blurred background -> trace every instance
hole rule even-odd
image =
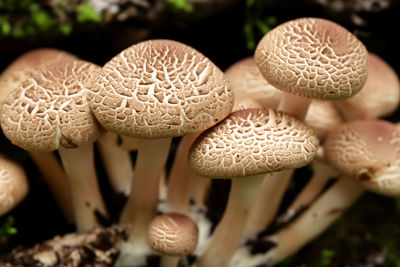
[[[161,38],[177,40],[194,47],[212,60],[223,70],[238,60],[253,54],[256,45],[263,35],[275,26],[288,20],[306,16],[326,18],[337,22],[355,34],[366,46],[368,50],[377,54],[387,61],[400,74],[398,33],[400,1],[394,0],[177,0],[0,0],[0,71],[9,65],[16,57],[32,49],[42,47],[53,47],[68,51],[83,59],[102,65],[126,47],[143,40]],[[286,266],[400,266],[400,200],[392,199],[366,194],[345,216],[316,241],[306,247],[297,255],[279,265]],[[56,234],[63,234],[74,230],[73,226],[65,224],[61,214],[33,164],[25,152],[14,146],[1,134],[0,139],[1,153],[8,155],[22,163],[26,169],[30,180],[31,190],[24,202],[16,209],[0,219],[0,252],[5,253],[17,245],[31,246],[37,242],[51,238]],[[96,160],[103,192],[113,219],[117,216],[122,200],[113,195],[102,172],[101,161]],[[300,170],[286,197],[288,202],[306,181],[308,169]],[[399,111],[386,119],[399,121]]]

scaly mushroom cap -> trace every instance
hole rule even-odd
[[[87,87],[94,82],[94,78],[101,72],[101,68],[91,63],[66,56],[45,65],[31,73],[31,77],[9,95],[3,107],[1,121],[1,126],[5,135],[16,145],[30,151],[48,152],[58,149],[59,145],[67,147],[77,147],[95,141],[100,135],[100,128],[90,109],[87,99],[88,92]]]
[[[189,156],[189,164],[195,173],[208,177],[219,178],[248,176],[279,171],[292,168],[298,168],[306,165],[314,158],[318,144],[318,140],[312,129],[293,117],[279,111],[271,110],[248,109],[231,113],[227,118],[212,128],[203,133],[192,145]]]
[[[400,195],[400,128],[389,122],[381,120],[359,120],[343,124],[329,134],[324,143],[325,160],[340,172],[355,178],[367,189],[374,192],[390,196],[396,196]]]
[[[374,118],[382,117],[390,114],[398,108],[400,101],[400,82],[396,73],[390,65],[388,64],[381,58],[375,54],[369,53],[369,68],[367,81],[360,92],[352,98],[335,102],[335,104],[347,121],[348,120]]]
[[[196,248],[198,241],[198,228],[196,223],[189,217],[181,214],[173,213],[164,213],[166,214],[159,215],[154,218],[150,224],[148,232],[148,238],[150,246],[155,250],[170,256],[183,256],[192,253]]]
[[[343,122],[343,121],[339,112],[331,101],[315,99],[311,103],[309,107],[308,111],[304,120],[304,122],[314,130],[320,141],[321,141],[336,127]]]
[[[139,138],[157,138],[181,136],[200,131],[210,127],[228,115],[232,108],[233,102],[233,96],[223,72],[218,69],[209,59],[194,49],[181,43],[169,40],[150,40],[131,46],[112,59],[103,67],[104,72],[97,84],[93,89],[90,97],[92,110],[100,123],[108,130],[123,135]]]
[[[358,92],[366,82],[368,67],[367,49],[354,35],[338,24],[324,19],[314,18],[300,18],[280,25],[265,35],[256,47],[255,59],[264,78],[276,88],[287,92],[305,97],[337,99],[350,97]]]
[[[28,192],[29,185],[27,180],[26,175],[22,167],[18,164],[8,159],[3,156],[0,156],[0,217],[6,213],[11,210],[25,198]]]
[[[41,65],[49,62],[54,60],[58,60],[59,57],[70,56],[74,56],[64,51],[59,50],[50,48],[39,48],[25,53],[16,59],[4,70],[0,76],[0,110],[2,105],[5,101],[10,93],[14,90],[24,81],[29,78],[29,74],[32,70],[36,69]]]
[[[225,72],[225,74],[230,84],[230,86],[235,96],[235,102],[240,99],[246,98],[250,98],[255,100],[260,103],[264,107],[273,108],[277,108],[281,99],[282,95],[281,91],[277,89],[266,81],[260,72],[253,57],[248,57],[237,62],[228,68]]]

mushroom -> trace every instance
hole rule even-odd
[[[282,100],[278,109],[301,119],[305,117],[311,98],[330,99],[342,99],[350,97],[358,92],[366,82],[368,67],[367,49],[354,35],[341,26],[331,21],[318,18],[300,18],[283,23],[266,34],[258,44],[255,53],[255,60],[263,76],[271,85],[284,92]]]
[[[198,228],[196,223],[189,217],[185,215],[176,213],[164,213],[153,218],[148,229],[148,237],[150,245],[153,249],[163,254],[162,255],[160,267],[171,267],[178,266],[179,259],[183,256],[187,256],[195,250],[198,242]]]
[[[151,252],[147,239],[146,230],[151,220],[155,214],[158,195],[159,178],[168,156],[172,137],[182,136],[203,130],[215,124],[229,114],[233,103],[233,97],[223,73],[206,57],[194,49],[181,43],[169,40],[148,40],[127,48],[103,66],[104,71],[90,95],[91,107],[98,121],[108,130],[123,136],[139,138],[138,156],[135,166],[134,176],[131,187],[131,193],[121,215],[121,222],[129,225],[128,234],[130,239],[121,245],[120,254],[116,265],[144,264],[144,257]]]
[[[29,186],[26,175],[22,167],[17,163],[7,158],[0,154],[0,216],[2,216],[11,210],[21,202],[26,196],[29,190]]]
[[[78,231],[83,231],[99,225],[98,216],[108,216],[99,191],[93,157],[93,142],[101,135],[101,129],[90,110],[87,99],[88,88],[102,69],[94,64],[64,55],[32,71],[29,78],[10,94],[3,105],[1,117],[1,126],[5,135],[14,144],[29,151],[50,152],[58,149],[69,183],[73,205],[75,218]]]
[[[305,165],[311,161],[318,145],[318,141],[313,131],[298,120],[282,112],[273,110],[248,109],[233,112],[223,121],[201,134],[192,146],[189,156],[189,163],[194,172],[207,177],[218,178],[231,178],[232,183],[227,206],[223,216],[212,236],[210,242],[203,254],[199,256],[195,266],[225,266],[239,243],[249,212],[257,197],[257,193],[265,174],[291,168],[297,168]]]
[[[243,99],[252,99],[256,101],[266,108],[277,108],[282,96],[282,92],[277,89],[264,79],[255,61],[254,57],[247,57],[233,64],[224,72],[235,95],[235,101],[239,100],[243,102]]]
[[[394,124],[386,121],[373,119],[365,119],[342,124],[329,134],[324,143],[325,158],[329,164],[337,169],[342,175],[337,181],[302,214],[294,221],[287,226],[271,236],[264,238],[276,243],[275,247],[269,251],[252,259],[250,267],[261,263],[274,264],[295,253],[304,245],[316,237],[349,208],[366,190],[391,197],[400,196],[400,128]],[[241,250],[231,262],[231,266],[240,266],[241,258],[246,258]]]
[[[383,117],[389,115],[395,111],[399,105],[400,101],[400,82],[396,73],[390,65],[377,55],[370,52],[368,53],[369,62],[368,79],[360,92],[352,98],[333,102],[347,121],[363,118],[374,118]]]
[[[30,72],[38,68],[42,65],[65,56],[76,57],[66,52],[50,48],[40,48],[25,53],[13,61],[3,72],[0,77],[0,110],[7,97],[27,79],[30,77]],[[68,222],[73,222],[74,218],[70,191],[65,189],[69,186],[63,170],[59,162],[53,153],[49,152],[45,152],[27,151],[41,173],[49,188]]]

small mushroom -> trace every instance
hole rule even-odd
[[[266,34],[258,44],[255,53],[255,59],[260,71],[266,80],[275,87],[285,93],[278,109],[301,119],[305,117],[311,98],[330,99],[341,99],[350,97],[358,92],[362,87],[367,79],[368,67],[367,51],[364,45],[351,33],[341,26],[331,21],[318,18],[300,18],[283,23]]]
[[[19,164],[0,155],[0,216],[2,216],[11,210],[21,202],[26,196],[28,194],[29,186],[26,175],[23,169]]]
[[[179,259],[183,256],[186,256],[192,253],[196,248],[198,241],[198,228],[196,223],[189,217],[185,215],[176,213],[165,213],[154,217],[150,224],[148,231],[148,237],[150,246],[155,250],[162,253],[162,257],[160,267],[171,267],[178,266]]]
[[[192,146],[189,156],[189,164],[195,173],[208,177],[217,178],[231,178],[232,183],[227,206],[223,216],[212,236],[209,244],[203,254],[199,256],[195,266],[225,266],[239,243],[247,218],[257,196],[258,189],[266,173],[270,173],[282,170],[304,166],[312,160],[318,145],[318,141],[313,131],[298,120],[282,112],[271,110],[248,109],[233,112],[223,121],[201,134]]]

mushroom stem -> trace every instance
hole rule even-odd
[[[68,223],[74,223],[74,213],[72,203],[71,193],[69,189],[68,181],[64,171],[61,166],[55,155],[51,152],[40,152],[28,151],[29,154],[45,180],[50,190],[58,205],[61,209],[64,216]]]
[[[97,217],[99,215],[106,217],[107,216],[107,212],[101,196],[96,173],[94,163],[93,143],[74,148],[67,148],[61,147],[58,149],[65,172],[68,179],[71,191],[72,203],[74,210],[77,229],[80,232],[86,231],[100,224]]]
[[[100,154],[107,174],[111,185],[114,191],[118,193],[122,193],[127,196],[128,196],[130,192],[130,188],[131,180],[133,176],[133,166],[130,155],[130,152],[122,149],[115,144],[115,145],[108,142],[100,139],[97,143]]]
[[[189,177],[192,172],[187,162],[189,150],[194,140],[198,137],[199,133],[195,133],[182,137],[182,138],[179,144],[169,176],[168,183],[167,204],[169,211],[187,214],[189,210],[189,195],[190,181]]]
[[[310,98],[306,98],[295,95],[282,91],[282,97],[278,107],[277,110],[280,110],[301,120],[305,120],[304,119],[307,113],[307,111],[312,99]]]
[[[322,191],[331,178],[337,176],[338,174],[336,170],[327,164],[320,160],[314,159],[312,163],[312,167],[314,172],[310,180],[286,211],[279,219],[279,220],[283,222],[287,222],[297,214],[301,210],[309,205],[315,200]]]
[[[161,263],[160,261],[159,267],[174,267],[178,266],[178,264],[180,260],[181,257],[179,256],[171,256],[163,254],[161,258]]]
[[[189,200],[193,200],[194,204],[198,206],[199,208],[206,207],[206,203],[209,191],[211,184],[212,180],[207,177],[195,174],[196,173],[191,172],[190,177]]]
[[[226,266],[239,243],[249,214],[257,198],[257,194],[265,174],[260,175],[255,175],[251,177],[241,177],[233,178],[229,195],[228,203],[226,209],[222,218],[211,237],[210,242],[205,251],[198,259],[196,263],[196,267],[222,266]]]
[[[135,264],[145,264],[145,258],[151,251],[147,238],[147,229],[152,219],[156,213],[158,198],[160,177],[167,160],[172,138],[162,138],[160,139],[144,139],[140,140],[138,150],[138,155],[135,167],[133,179],[131,185],[131,193],[122,212],[120,219],[121,223],[127,224],[128,230],[128,241],[122,244],[120,250],[120,255],[115,266],[125,266]]]
[[[277,212],[287,187],[290,182],[294,172],[294,169],[286,170],[266,175],[262,182],[257,198],[255,205],[252,209],[244,231],[243,238],[244,240],[256,237],[256,235],[267,228],[274,218]]]
[[[295,221],[276,233],[273,237],[278,245],[268,252],[264,261],[268,264],[275,264],[295,253],[302,247],[316,237],[326,229],[337,219],[357,200],[358,200],[365,191],[359,184],[351,178],[343,176],[327,191],[316,200],[309,209],[308,209],[299,217]]]

